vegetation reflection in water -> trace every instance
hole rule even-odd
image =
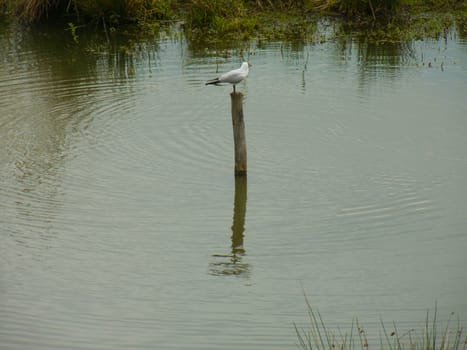
[[[73,138],[81,138],[92,123],[95,116],[95,112],[102,108],[99,96],[105,94],[107,99],[115,99],[114,109],[125,110],[131,102],[118,100],[119,92],[130,90],[135,72],[135,65],[143,53],[150,69],[152,63],[151,58],[157,50],[157,42],[131,46],[131,50],[127,50],[129,42],[117,45],[107,42],[104,37],[90,33],[82,38],[82,45],[75,45],[69,42],[68,34],[60,28],[37,25],[30,32],[21,27],[5,28],[5,34],[0,37],[1,52],[0,56],[4,61],[5,68],[13,67],[15,81],[8,82],[10,94],[15,94],[15,104],[5,104],[6,108],[2,112],[5,126],[11,125],[11,130],[5,127],[0,131],[0,142],[5,163],[14,166],[13,172],[17,180],[18,190],[17,211],[23,214],[25,220],[37,220],[37,224],[29,226],[31,230],[50,229],[51,223],[58,219],[57,208],[60,197],[59,185],[67,158],[73,151],[69,149]]]

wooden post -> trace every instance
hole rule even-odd
[[[233,132],[234,142],[235,164],[235,176],[247,176],[247,154],[245,133],[245,129],[243,111],[243,94],[240,92],[231,92],[231,106],[232,118]]]

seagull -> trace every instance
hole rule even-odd
[[[223,83],[229,83],[233,85],[233,92],[236,92],[235,88],[236,84],[237,84],[247,77],[249,72],[249,68],[251,64],[247,62],[243,62],[240,68],[228,72],[223,74],[216,78],[210,80],[205,83],[205,85],[212,85],[210,84],[217,85]]]

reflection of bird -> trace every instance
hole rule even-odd
[[[206,82],[206,86],[212,84],[216,85],[224,83],[229,83],[233,85],[233,91],[235,94],[235,86],[245,78],[248,76],[250,64],[247,62],[243,62],[240,68],[225,73],[214,79],[212,79]]]

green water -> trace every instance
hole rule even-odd
[[[303,290],[331,327],[347,328],[354,316],[377,338],[380,317],[404,330],[424,325],[427,310],[437,302],[440,321],[457,311],[462,324],[467,326],[467,41],[452,30],[446,38],[397,44],[372,44],[350,36],[321,43],[257,42],[234,44],[220,50],[214,45],[194,46],[184,38],[143,40],[116,46],[81,36],[77,46],[61,31],[12,29],[0,34],[0,349],[296,349],[297,341],[293,324],[306,325],[306,308]],[[244,58],[252,64],[249,78],[236,87],[243,92],[248,154],[248,178],[235,180],[233,173],[233,147],[229,87],[204,86],[204,82],[222,72],[239,67]]]

